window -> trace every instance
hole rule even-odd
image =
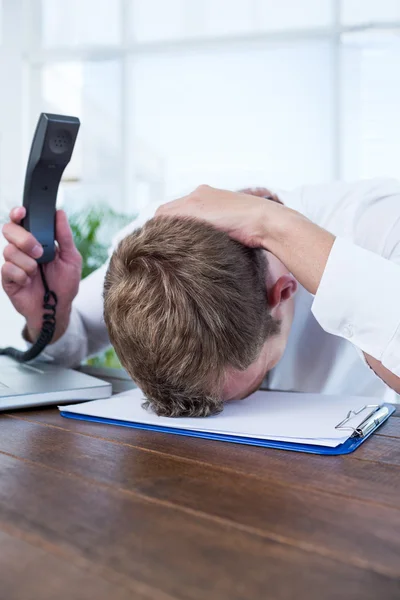
[[[121,39],[120,35],[121,15],[120,9],[121,3],[117,0],[42,0],[42,42],[45,47],[71,46],[71,47],[96,45],[103,46],[120,44]]]
[[[133,214],[151,201],[170,199],[204,183],[233,189],[250,185],[268,185],[287,188],[306,183],[385,176],[400,178],[400,0],[0,0],[0,216],[21,201],[25,168],[34,129],[41,110],[79,116],[82,123],[73,157],[60,188],[59,201],[72,210],[104,202]],[[10,343],[14,344],[19,323],[10,328]],[[18,316],[13,310],[10,320]]]
[[[262,31],[272,31],[284,29],[299,29],[330,25],[332,18],[332,0],[303,0],[299,2],[291,0],[222,0],[132,0],[132,30],[134,38],[138,41],[173,40],[193,37],[224,36],[240,33],[247,34]]]
[[[121,99],[121,66],[119,62],[111,60],[94,62],[65,62],[46,65],[42,71],[42,110],[55,113],[68,114],[79,117],[82,122],[72,159],[65,172],[61,199],[68,202],[68,206],[74,205],[81,206],[85,203],[106,203],[121,207],[122,160],[121,133],[122,128],[120,111]]]
[[[2,0],[0,0],[0,47],[3,41],[3,5]]]
[[[342,76],[344,133],[343,140],[343,176],[347,179],[367,178],[379,176],[400,178],[399,158],[400,154],[400,114],[398,108],[400,104],[400,38],[385,31],[356,35],[345,36],[343,40],[343,65]]]
[[[3,83],[0,99],[0,203],[14,204],[21,195],[25,164],[39,112],[46,110],[80,116],[82,124],[72,162],[66,171],[59,199],[73,205],[105,201],[131,211],[143,206],[152,199],[169,198],[203,182],[229,187],[266,183],[287,187],[302,183],[383,175],[398,176],[399,141],[400,59],[399,48],[400,0],[195,0],[0,0],[0,76]]]
[[[185,37],[185,29],[186,17],[188,13],[188,4],[183,0],[170,0],[166,2],[162,0],[130,0],[133,2],[132,17],[132,34],[134,39],[138,42],[173,39]]]
[[[343,24],[348,25],[354,25],[380,23],[389,23],[392,21],[400,20],[400,4],[399,0],[341,0],[341,11]]]
[[[306,182],[316,182],[332,179],[331,162],[332,118],[331,85],[329,70],[331,55],[329,44],[325,42],[305,42],[301,44],[265,46],[261,44],[253,47],[207,52],[176,53],[163,56],[143,56],[135,61],[131,83],[135,111],[134,118],[137,136],[164,158],[166,192],[168,196],[178,195],[201,183],[231,188],[259,184],[293,186]]]
[[[237,0],[233,2],[229,0],[203,0],[202,4],[203,8],[203,25],[202,29],[199,33],[205,35],[223,35],[238,34],[242,33],[246,34],[251,33],[254,28],[256,13],[256,3],[248,0]]]
[[[257,22],[262,30],[279,30],[309,28],[321,26],[328,27],[332,21],[332,4],[331,0],[302,0],[298,2],[294,2],[290,0],[258,0],[256,7]]]
[[[29,107],[29,101],[27,91],[25,65],[22,57],[26,52],[26,34],[21,20],[22,0],[0,0],[0,21],[1,25],[0,42],[0,84],[1,88],[0,99],[0,211],[8,211],[10,207],[18,203],[21,198],[26,156],[24,152],[24,130],[27,126]]]

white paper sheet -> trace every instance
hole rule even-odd
[[[325,395],[259,391],[244,400],[227,403],[223,412],[218,415],[205,418],[174,418],[160,417],[142,407],[144,399],[142,392],[137,388],[107,399],[60,407],[62,411],[100,418],[179,429],[185,429],[209,433],[320,445],[335,447],[348,439],[353,431],[335,428],[347,415],[350,410],[358,411],[365,406],[378,404],[374,398],[354,396],[331,396]],[[366,408],[357,415],[351,417],[349,425],[356,428],[374,409]]]

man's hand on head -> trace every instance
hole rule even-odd
[[[173,217],[189,217],[209,222],[217,228],[226,232],[233,238],[247,246],[267,249],[278,258],[294,276],[310,293],[315,294],[317,290],[335,239],[333,235],[312,222],[301,214],[272,199],[266,199],[264,192],[270,191],[258,187],[258,193],[233,192],[202,185],[189,195],[163,205],[156,211],[156,216]]]
[[[268,239],[268,222],[273,221],[277,222],[281,212],[286,210],[280,201],[266,188],[251,188],[238,192],[217,189],[206,185],[201,185],[190,194],[172,202],[163,205],[156,211],[156,216],[189,217],[200,219],[210,223],[219,229],[226,231],[231,237],[250,247],[265,247]]]
[[[277,195],[270,190],[266,188],[262,187],[248,187],[250,188],[245,188],[238,190],[239,193],[246,194],[272,200],[280,204],[283,204]]]

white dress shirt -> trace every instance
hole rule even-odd
[[[373,371],[365,361],[363,351],[380,361],[388,369],[400,377],[400,185],[398,181],[377,179],[353,183],[339,183],[317,186],[305,186],[292,191],[274,190],[286,205],[298,211],[336,236],[319,288],[315,297],[300,286],[295,299],[296,306],[294,322],[284,356],[268,378],[270,389],[339,394],[377,396],[388,401],[395,401],[396,395]],[[103,349],[110,344],[103,318],[102,288],[107,264],[82,281],[78,295],[74,303],[69,326],[65,334],[46,350],[46,356],[66,366],[76,366],[86,357]],[[157,205],[152,205],[142,212],[137,219],[122,231],[113,242],[110,252],[121,239],[154,215]]]

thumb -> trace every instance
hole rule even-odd
[[[56,214],[55,227],[55,237],[58,244],[61,257],[67,255],[76,251],[75,245],[71,228],[69,224],[68,219],[66,213],[62,210],[57,210]]]

